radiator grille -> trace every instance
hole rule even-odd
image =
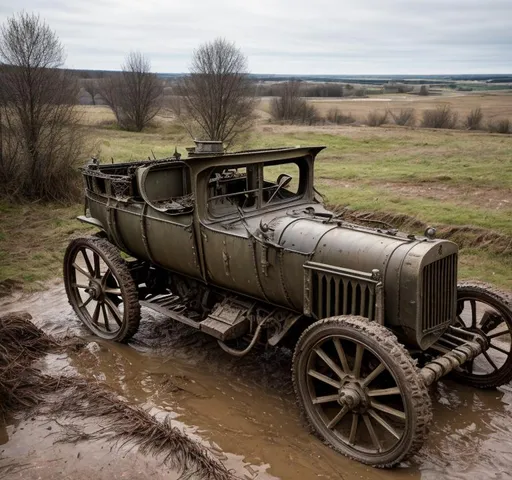
[[[337,315],[359,315],[373,320],[375,318],[376,294],[374,282],[365,281],[364,279],[355,279],[320,271],[313,271],[311,279],[312,283],[312,310],[318,318],[325,318]]]
[[[451,321],[455,311],[456,294],[457,262],[457,255],[453,254],[442,259],[436,261],[424,267],[423,271],[422,304],[422,329],[424,333],[434,330],[443,325],[445,325]]]

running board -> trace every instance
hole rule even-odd
[[[232,298],[227,298],[223,301],[217,304],[211,314],[205,319],[200,322],[194,321],[180,312],[186,309],[180,302],[180,298],[172,294],[165,295],[159,295],[148,300],[141,300],[140,305],[151,309],[171,318],[172,319],[202,331],[222,341],[233,339],[244,335],[249,329],[249,321],[248,316],[254,307],[255,303]]]
[[[140,300],[140,305],[151,309],[171,318],[172,319],[197,329],[200,329],[200,323],[193,320],[178,312],[172,308],[176,303],[179,303],[179,297],[169,294],[170,295],[158,296],[150,300]]]

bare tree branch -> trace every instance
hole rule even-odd
[[[76,109],[78,90],[77,79],[69,72],[59,69],[64,61],[64,50],[57,36],[37,15],[24,13],[8,19],[0,29],[0,142],[2,146],[0,157],[0,182],[2,195],[21,196],[31,199],[69,199],[78,193],[78,177],[76,169],[84,143],[82,132],[78,125],[79,115]]]
[[[174,98],[170,105],[174,113],[192,136],[204,139],[223,141],[228,147],[238,138],[249,131],[254,122],[254,114],[255,102],[253,85],[248,77],[248,70],[246,58],[236,45],[218,37],[212,42],[201,45],[194,53],[189,75],[178,80],[174,88]]]
[[[96,78],[84,78],[80,83],[84,90],[91,96],[91,100],[93,105],[96,105],[96,99],[97,97],[100,93],[100,89],[99,80]]]
[[[132,52],[127,57],[120,74],[109,76],[100,83],[100,94],[113,112],[120,127],[127,130],[142,131],[160,111],[162,102],[163,84],[156,75],[150,72],[151,68],[149,60],[142,54],[138,52]]]

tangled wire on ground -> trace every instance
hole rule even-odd
[[[0,317],[0,421],[5,420],[8,415],[29,409],[33,412],[35,408],[42,413],[63,417],[84,419],[93,417],[102,419],[102,426],[92,437],[111,440],[123,445],[128,444],[138,446],[142,454],[163,455],[163,463],[181,472],[183,478],[200,478],[208,480],[230,480],[235,478],[225,466],[211,456],[209,450],[188,437],[166,419],[162,423],[144,409],[130,405],[99,384],[92,384],[79,377],[71,376],[54,377],[43,373],[32,364],[47,353],[76,348],[84,344],[77,339],[58,342],[39,329],[30,321],[31,315],[24,313],[17,313]],[[59,391],[59,395],[51,395]]]

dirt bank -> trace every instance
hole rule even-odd
[[[238,361],[219,350],[214,340],[145,310],[141,328],[130,345],[113,344],[88,337],[69,308],[61,284],[55,284],[48,291],[34,295],[19,293],[16,298],[4,299],[0,311],[28,309],[38,326],[51,333],[85,335],[91,345],[80,355],[61,354],[45,358],[49,371],[72,371],[89,380],[99,380],[133,404],[157,408],[160,416],[167,411],[187,434],[210,446],[217,457],[244,479],[282,477],[283,479],[503,478],[503,473],[512,471],[512,450],[509,442],[512,434],[512,387],[497,391],[480,391],[445,380],[434,387],[434,421],[428,442],[417,457],[392,472],[362,466],[333,452],[305,430],[295,405],[290,381],[290,351],[261,350]],[[107,455],[105,468],[123,464],[125,452],[110,452],[110,447],[90,446],[88,442],[69,446],[72,463],[78,472],[87,471],[87,464],[76,460],[79,452],[81,457],[90,451],[92,458],[99,458],[108,447],[112,465],[108,465]],[[4,458],[12,458],[13,451],[21,452],[15,458],[17,462],[32,464],[33,458],[27,453],[30,448],[20,428],[8,427],[9,440],[0,449]],[[132,466],[149,461],[148,472],[157,472],[151,477],[158,479],[167,470],[133,451],[126,457]],[[66,456],[60,449],[64,444],[51,445],[57,436],[48,436],[46,467],[52,468],[49,460]],[[25,451],[14,446],[25,445]]]

